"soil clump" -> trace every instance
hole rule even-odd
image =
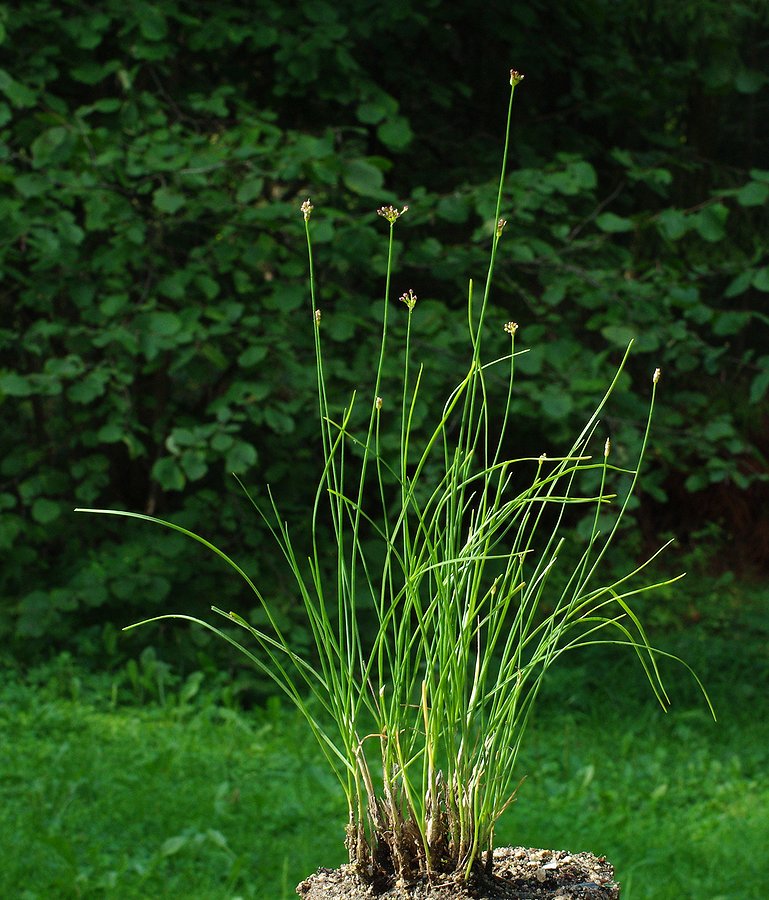
[[[303,900],[619,900],[621,887],[614,880],[614,869],[605,859],[586,852],[573,854],[569,852],[522,848],[499,848],[494,851],[492,874],[479,873],[463,884],[457,879],[445,876],[408,883],[370,883],[362,879],[350,865],[335,870],[321,869],[297,886],[297,892]]]

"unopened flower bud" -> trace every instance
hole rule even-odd
[[[375,407],[378,412],[382,409],[383,401],[381,397],[377,396],[375,400]]]
[[[607,437],[605,444],[604,453],[605,459],[609,456],[611,449],[611,442],[610,438]]]
[[[321,310],[317,308],[314,312],[314,317],[316,326],[320,324],[321,318]]]
[[[314,208],[309,198],[302,203],[300,208],[303,215],[305,221],[309,221],[312,211]]]
[[[507,224],[507,220],[500,218],[497,223],[496,228],[496,237],[500,237],[503,231]]]
[[[656,384],[655,385],[659,382],[661,375],[661,370],[660,368],[656,368],[653,375],[653,384]]]

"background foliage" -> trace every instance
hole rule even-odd
[[[26,657],[71,645],[82,656],[133,654],[137,645],[117,640],[117,627],[168,607],[198,614],[210,604],[237,606],[239,585],[190,543],[139,526],[73,518],[73,506],[120,507],[173,518],[226,548],[272,588],[289,622],[293,603],[268,539],[228,473],[236,472],[257,489],[271,482],[289,516],[305,508],[319,472],[300,200],[312,195],[325,338],[336,346],[333,374],[341,399],[368,382],[385,245],[374,209],[386,201],[411,206],[399,227],[399,293],[411,286],[420,297],[413,328],[437,395],[443,396],[467,351],[461,316],[469,274],[480,278],[490,228],[509,67],[527,74],[516,104],[514,168],[508,182],[508,229],[497,269],[499,321],[518,320],[524,347],[516,406],[520,452],[558,450],[593,403],[629,338],[637,340],[622,399],[607,422],[618,454],[631,453],[652,369],[661,365],[666,381],[634,541],[656,543],[668,529],[688,540],[720,527],[729,565],[749,567],[769,561],[769,526],[763,516],[769,450],[767,300],[769,293],[769,12],[764,4],[693,1],[670,7],[606,0],[488,4],[481,22],[472,3],[429,0],[410,13],[371,2],[260,2],[258,16],[236,3],[80,3],[31,0],[20,8],[0,7],[0,269],[0,404],[4,425],[0,441],[0,631],[8,647]],[[206,638],[172,631],[152,639],[171,645],[196,669],[212,664]]]

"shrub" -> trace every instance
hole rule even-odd
[[[361,286],[387,263],[362,209],[408,195],[413,208],[395,245],[403,286],[419,284],[421,314],[413,323],[415,349],[435,347],[429,384],[443,385],[464,361],[462,339],[448,314],[461,312],[465,273],[481,270],[496,197],[489,126],[498,96],[492,62],[514,51],[540,74],[506,185],[519,230],[497,261],[497,307],[525,310],[523,372],[543,378],[520,382],[516,454],[532,453],[546,437],[564,444],[589,414],[589,401],[631,337],[636,347],[608,421],[618,452],[632,451],[647,370],[660,363],[672,388],[656,425],[665,436],[632,513],[643,545],[653,540],[652,520],[685,536],[713,519],[744,538],[735,542],[745,563],[769,559],[769,534],[755,511],[766,488],[768,362],[763,308],[769,284],[766,233],[769,177],[757,149],[766,144],[764,13],[740,5],[727,17],[713,0],[684,3],[669,15],[617,2],[505,5],[481,21],[471,4],[431,4],[409,17],[381,4],[361,16],[359,3],[262,4],[259,18],[229,4],[209,3],[204,16],[168,0],[129,6],[109,0],[90,10],[73,3],[32,0],[11,14],[0,7],[0,163],[4,318],[0,334],[0,404],[6,426],[0,439],[1,633],[24,657],[66,646],[96,660],[133,653],[134,646],[113,642],[111,621],[129,621],[134,600],[161,608],[170,590],[162,553],[138,530],[129,546],[105,528],[73,529],[68,512],[74,504],[137,508],[206,529],[232,553],[251,556],[264,578],[274,579],[287,628],[298,612],[270,557],[268,532],[233,502],[221,515],[221,496],[235,497],[231,471],[293,487],[282,508],[290,518],[312,500],[312,424],[301,414],[312,395],[311,343],[294,322],[304,296],[289,212],[310,186],[325,214],[313,237],[324,252],[318,274],[329,309],[328,340],[357,348],[327,374],[340,393],[361,382],[377,342],[371,297]],[[219,586],[212,566],[187,579],[197,561],[191,549],[177,545],[175,586],[200,613]],[[166,633],[156,636],[167,657],[198,667]],[[419,40],[420,54],[401,65],[401,48]],[[586,54],[584,30],[601,33]],[[393,164],[408,151],[409,167]]]

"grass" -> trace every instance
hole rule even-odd
[[[241,651],[303,715],[348,802],[346,842],[350,860],[362,877],[398,880],[449,874],[468,880],[484,866],[491,872],[497,822],[516,796],[519,780],[518,755],[549,668],[571,650],[598,645],[623,645],[634,652],[660,705],[669,705],[657,651],[649,644],[638,610],[648,591],[670,586],[676,579],[648,582],[647,566],[660,552],[620,576],[606,573],[610,549],[634,498],[648,442],[660,371],[649,372],[647,417],[629,461],[614,453],[602,422],[631,349],[607,377],[608,387],[570,447],[549,447],[533,457],[509,458],[515,425],[516,322],[497,321],[491,305],[494,264],[506,225],[502,212],[515,88],[524,76],[511,69],[509,100],[495,212],[489,226],[489,262],[481,289],[467,288],[467,367],[434,410],[426,432],[416,428],[425,365],[411,356],[411,316],[418,298],[410,288],[395,306],[393,289],[396,223],[408,209],[383,206],[376,211],[389,225],[381,311],[381,342],[369,383],[339,402],[326,378],[324,325],[336,310],[316,292],[310,220],[313,208],[309,198],[301,204],[307,242],[309,279],[307,324],[313,326],[322,464],[315,499],[297,540],[268,488],[251,501],[273,535],[303,608],[313,650],[306,656],[283,631],[272,604],[270,584],[258,586],[236,562],[202,536],[143,513],[81,508],[79,512],[118,515],[164,526],[193,538],[230,565],[252,590],[263,621],[253,625],[237,612],[212,607],[218,625],[176,610],[136,624],[177,618],[207,628]],[[506,386],[504,403],[491,403],[494,375]],[[406,337],[397,348],[392,326],[397,311]],[[579,512],[589,527],[577,540],[572,516]],[[389,371],[392,359],[403,373],[392,381]],[[242,627],[239,639],[226,625]]]
[[[769,842],[769,726],[757,720],[752,704],[735,705],[726,682],[716,700],[721,720],[715,725],[699,705],[689,704],[664,715],[639,697],[631,705],[617,694],[619,685],[625,685],[626,667],[619,668],[587,701],[583,696],[571,709],[550,710],[537,735],[532,735],[533,750],[522,763],[533,773],[526,786],[525,809],[518,810],[520,819],[510,818],[500,837],[512,842],[592,851],[605,854],[614,864],[623,887],[623,900],[746,900],[768,896],[769,880],[759,867],[746,866],[745,859],[760,858]]]
[[[307,871],[339,848],[340,799],[324,768],[316,767],[314,747],[304,752],[304,733],[293,717],[274,710],[245,715],[202,702],[182,710],[166,707],[120,708],[86,687],[87,700],[51,696],[49,690],[8,683],[2,691],[4,745],[0,765],[4,861],[0,869],[0,896],[9,898],[100,897],[131,898],[177,897],[182,898],[289,897],[296,882],[295,870]]]
[[[137,707],[117,704],[105,677],[78,680],[55,667],[36,679],[5,678],[0,693],[0,824],[5,856],[0,871],[0,896],[19,898],[228,898],[290,899],[295,884],[319,865],[337,865],[345,854],[341,839],[347,813],[343,793],[321,761],[298,713],[274,706],[245,713],[220,706],[205,690],[192,701]],[[686,646],[670,646],[694,662],[705,675],[721,720],[713,725],[698,696],[676,679],[673,710],[666,716],[646,694],[631,662],[607,651],[553,672],[519,764],[529,775],[518,800],[500,824],[499,842],[604,852],[616,866],[625,900],[755,900],[769,896],[769,878],[761,861],[769,840],[769,724],[760,713],[768,669],[765,646],[742,640],[739,632],[719,638],[694,629],[686,635]]]

